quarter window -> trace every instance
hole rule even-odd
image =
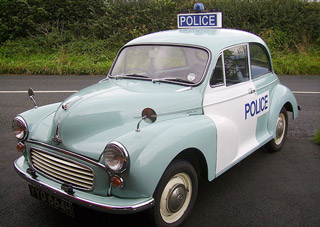
[[[255,78],[261,75],[271,72],[271,67],[269,55],[265,49],[264,47],[259,44],[255,43],[250,43],[250,54],[251,70],[251,74],[252,78]]]
[[[217,62],[213,73],[210,81],[210,85],[213,86],[217,86],[224,85],[224,79],[223,70],[222,59],[222,55],[220,55]]]

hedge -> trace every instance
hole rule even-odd
[[[115,0],[111,1],[97,0],[0,0],[0,43],[22,37],[36,37],[41,36],[48,37],[55,32],[59,42],[66,43],[75,38],[84,37],[107,40],[116,45],[121,45],[131,39],[144,34],[156,31],[176,28],[176,14],[193,8],[193,4],[197,1],[167,0]],[[301,45],[310,44],[319,45],[320,29],[320,3],[316,1],[290,0],[216,0],[212,1],[204,0],[203,2],[207,10],[218,10],[223,12],[223,27],[234,28],[248,31],[262,36],[282,48],[297,48]]]

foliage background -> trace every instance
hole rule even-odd
[[[99,0],[0,0],[0,73],[55,74],[106,74],[119,47],[133,38],[152,32],[176,28],[176,15],[189,9],[193,9],[194,1],[174,0],[115,0],[111,1]],[[245,30],[260,35],[267,43],[272,53],[276,72],[280,74],[320,74],[320,3],[316,1],[292,0],[203,0],[206,10],[218,10],[223,12],[223,27]]]

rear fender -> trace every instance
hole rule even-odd
[[[275,135],[277,118],[282,108],[282,107],[286,107],[287,111],[288,111],[292,112],[293,118],[295,120],[298,116],[298,107],[297,102],[292,92],[286,87],[280,84],[278,84],[272,91],[270,96],[272,101],[270,107],[270,111],[268,125],[268,129],[270,133],[274,136]]]

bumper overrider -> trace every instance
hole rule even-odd
[[[34,178],[26,171],[29,167],[25,161],[23,156],[14,161],[14,167],[18,174],[32,185],[48,193],[75,204],[91,209],[103,212],[121,214],[125,214],[139,212],[154,206],[154,198],[121,198],[113,196],[102,196],[90,194],[79,190],[75,189],[72,195],[67,193],[61,189],[61,184],[51,181],[39,174]]]

